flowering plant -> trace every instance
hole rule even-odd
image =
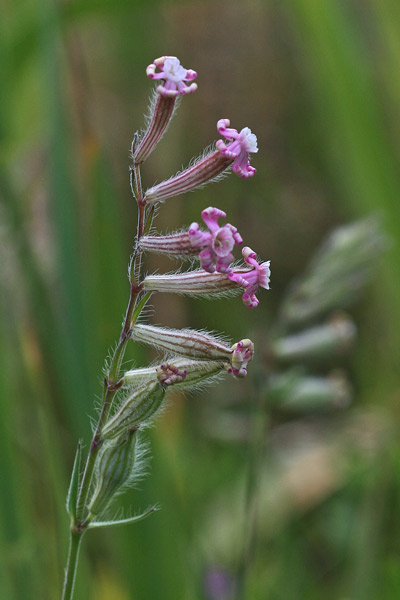
[[[67,508],[70,518],[70,545],[63,592],[64,600],[72,598],[80,543],[83,535],[89,529],[134,523],[152,513],[157,508],[152,506],[142,514],[124,519],[108,520],[107,512],[115,497],[136,481],[143,471],[144,453],[143,432],[163,405],[171,387],[193,388],[199,384],[211,383],[226,372],[240,378],[245,376],[254,352],[254,343],[246,338],[232,345],[205,331],[169,329],[139,322],[139,318],[154,292],[164,292],[206,296],[212,299],[224,294],[244,289],[242,297],[246,307],[258,306],[256,294],[259,287],[269,288],[269,262],[259,263],[256,254],[248,247],[243,248],[244,265],[233,265],[235,246],[243,243],[242,237],[232,224],[219,225],[219,219],[227,217],[224,212],[212,206],[202,211],[201,216],[209,231],[201,229],[198,223],[171,235],[149,235],[153,221],[155,204],[205,185],[231,170],[243,178],[252,177],[256,171],[249,163],[249,154],[258,151],[256,136],[246,127],[239,132],[231,128],[229,119],[219,119],[217,130],[229,143],[218,140],[211,151],[206,152],[189,167],[171,178],[143,191],[140,166],[150,155],[167,129],[180,96],[192,93],[197,89],[195,71],[183,68],[176,57],[165,56],[155,60],[147,69],[147,75],[158,82],[150,107],[150,116],[145,131],[135,135],[132,146],[131,188],[138,207],[137,235],[129,268],[130,296],[120,336],[105,371],[102,406],[84,464],[81,470],[82,448],[78,445],[67,501]],[[185,258],[189,256],[199,259],[199,269],[143,276],[143,255],[147,251]],[[124,371],[122,367],[125,351],[131,340],[153,345],[164,354],[157,365]]]

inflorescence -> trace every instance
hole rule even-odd
[[[83,472],[77,466],[72,477],[68,503],[72,531],[78,534],[93,526],[104,526],[121,522],[101,522],[113,498],[136,479],[142,465],[141,432],[152,420],[163,404],[169,389],[173,387],[188,389],[213,382],[226,372],[238,378],[244,377],[254,353],[254,343],[246,338],[233,344],[222,337],[200,330],[168,328],[137,322],[152,293],[159,292],[206,296],[212,299],[230,292],[241,291],[245,307],[256,307],[259,301],[256,295],[259,288],[269,289],[269,262],[259,262],[256,253],[247,246],[242,248],[243,264],[235,262],[234,250],[244,242],[235,225],[225,222],[226,213],[213,205],[200,212],[204,227],[197,222],[170,235],[150,235],[155,205],[175,196],[197,189],[232,171],[243,178],[252,177],[257,170],[250,165],[250,154],[258,151],[256,137],[247,126],[239,131],[230,127],[230,119],[220,119],[217,124],[218,133],[223,137],[178,174],[143,191],[139,167],[150,155],[168,128],[180,97],[193,93],[197,88],[195,71],[184,68],[176,57],[164,56],[155,60],[146,70],[148,77],[157,82],[151,102],[147,125],[143,133],[135,135],[132,147],[131,185],[138,209],[138,232],[129,271],[131,294],[120,337],[105,372],[103,404]],[[199,262],[197,268],[172,273],[143,275],[142,257],[147,251]],[[131,340],[154,346],[162,355],[161,361],[151,366],[123,371],[122,366],[126,347]],[[122,522],[133,522],[136,517]]]

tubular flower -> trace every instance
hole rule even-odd
[[[198,159],[193,165],[167,180],[161,182],[146,191],[145,198],[146,203],[151,203],[163,201],[168,198],[182,194],[203,186],[218,179],[231,164],[232,160],[224,156],[217,150],[215,150]]]
[[[235,282],[230,280],[226,274],[217,272],[209,273],[201,269],[197,270],[180,273],[176,273],[161,275],[149,275],[144,278],[144,289],[149,292],[156,292],[173,293],[196,296],[219,297],[229,293],[234,293],[237,289]]]
[[[171,256],[180,257],[178,256],[184,257],[188,255],[196,255],[196,249],[192,246],[188,231],[183,231],[178,233],[162,236],[143,236],[139,241],[139,245],[142,250]]]
[[[149,78],[156,80],[161,80],[165,81],[155,89],[163,96],[171,98],[192,93],[198,88],[196,82],[186,86],[186,82],[193,81],[197,76],[196,70],[188,70],[182,67],[178,58],[171,56],[162,56],[147,67],[146,72]],[[160,70],[157,74],[156,70],[157,66]]]
[[[248,127],[243,128],[239,133],[236,129],[229,128],[230,123],[230,119],[220,119],[217,123],[218,132],[232,142],[227,145],[221,140],[217,141],[216,146],[222,155],[233,160],[232,170],[238,175],[243,178],[247,178],[252,176],[256,173],[256,169],[249,164],[249,153],[254,153],[258,152],[257,142],[257,138]]]
[[[257,260],[257,254],[248,247],[244,247],[242,250],[242,254],[245,261],[249,266],[254,267],[250,270],[239,269],[235,269],[227,275],[229,279],[244,288],[244,292],[242,296],[243,301],[246,306],[251,308],[256,307],[259,303],[256,294],[259,286],[266,289],[269,289],[270,268],[270,260],[260,264]]]
[[[190,242],[193,248],[204,248],[199,252],[200,266],[207,272],[212,273],[215,271],[223,273],[227,273],[231,270],[229,266],[235,257],[231,252],[234,246],[243,242],[242,238],[235,227],[230,224],[226,224],[220,228],[217,220],[222,217],[226,218],[226,213],[218,208],[210,207],[202,211],[201,215],[204,222],[210,230],[209,232],[200,230],[198,223],[192,223],[189,229],[189,234]]]
[[[143,134],[136,148],[133,149],[133,160],[135,164],[140,164],[145,161],[161,140],[169,125],[174,113],[176,102],[176,98],[166,97],[159,94],[155,94],[156,97],[150,108],[150,117],[146,131]]]

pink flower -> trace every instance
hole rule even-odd
[[[233,345],[232,347],[231,368],[227,370],[237,377],[245,377],[247,374],[247,364],[253,359],[254,351],[254,343],[249,339],[244,339],[239,342]]]
[[[252,176],[256,173],[256,169],[250,166],[249,159],[249,153],[254,153],[258,152],[257,142],[257,138],[248,127],[243,128],[240,133],[235,129],[229,128],[230,123],[230,119],[220,119],[217,124],[218,132],[228,140],[233,140],[230,144],[226,145],[221,139],[217,141],[216,146],[222,155],[233,160],[233,164],[232,168],[234,172],[243,178],[247,178]]]
[[[147,67],[146,72],[149,78],[157,80],[164,80],[163,84],[159,85],[156,89],[163,97],[174,97],[194,92],[197,88],[197,83],[192,83],[187,86],[184,82],[192,81],[197,77],[197,73],[191,69],[187,70],[182,67],[179,60],[175,57],[171,56],[164,56],[157,59]],[[157,66],[160,70],[157,74],[156,71]]]
[[[200,230],[198,223],[192,223],[189,229],[189,237],[192,247],[197,248],[204,248],[199,252],[200,266],[207,272],[212,273],[215,271],[223,273],[230,273],[230,264],[235,259],[231,252],[234,246],[243,242],[242,238],[235,227],[230,224],[226,224],[220,228],[217,220],[222,217],[226,218],[226,213],[218,208],[210,207],[202,211],[201,215],[204,222],[210,230],[209,232]]]
[[[257,254],[248,247],[244,247],[242,250],[242,254],[245,261],[249,266],[253,267],[251,270],[235,269],[230,273],[228,275],[229,279],[244,288],[244,292],[242,296],[244,304],[248,307],[256,307],[259,303],[256,294],[259,286],[266,289],[269,289],[270,268],[270,261],[259,264],[257,260]]]

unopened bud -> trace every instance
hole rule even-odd
[[[107,421],[102,429],[102,437],[105,439],[119,436],[129,429],[138,427],[153,417],[160,407],[165,395],[165,386],[160,385],[160,381],[156,378],[155,380],[146,381],[137,387],[130,393],[117,412]]]
[[[131,478],[134,472],[135,462],[135,449],[137,438],[137,431],[129,431],[123,436],[111,442],[105,443],[101,449],[96,464],[96,485],[89,506],[90,511],[93,516],[101,515],[118,492]]]
[[[193,360],[183,358],[174,358],[164,362],[160,366],[128,371],[124,374],[123,380],[126,385],[133,385],[140,381],[150,381],[154,382],[158,380],[163,386],[172,386],[180,388],[188,388],[193,387],[200,383],[212,382],[220,374],[226,371],[229,371],[230,365],[227,361]]]

